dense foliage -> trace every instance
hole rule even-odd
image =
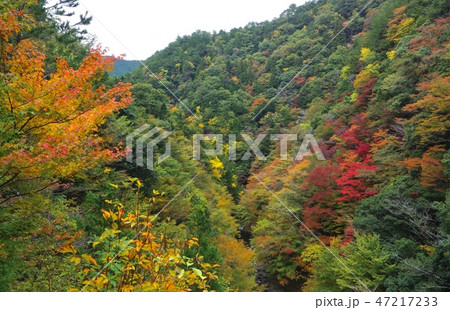
[[[180,38],[148,59],[134,71],[117,78],[108,74],[117,60],[85,42],[79,26],[90,21],[83,15],[78,26],[60,22],[58,18],[77,1],[61,0],[51,8],[42,0],[14,0],[0,3],[0,291],[245,291],[266,290],[313,291],[450,291],[450,193],[448,189],[450,174],[449,130],[450,126],[450,27],[448,0],[405,1],[319,0],[291,6],[274,20],[216,33],[198,32]],[[146,123],[171,131],[171,156],[152,170],[125,161],[125,136]],[[213,133],[224,134],[223,155],[192,160],[192,135]],[[312,133],[317,140],[326,160],[311,156],[295,158],[303,136]],[[249,160],[241,160],[249,149],[245,139],[255,140],[261,132],[269,135],[258,144],[267,160],[259,160],[252,154]],[[296,134],[301,138],[288,144],[288,160],[279,159],[281,141],[268,139],[270,134]],[[228,157],[231,147],[236,149],[236,161]],[[229,134],[237,134],[236,142]]]

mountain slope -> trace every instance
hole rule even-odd
[[[183,132],[188,137],[195,133],[232,133],[238,135],[238,160],[246,151],[241,134],[246,133],[255,138],[258,133],[295,133],[301,137],[306,133],[312,133],[319,142],[327,161],[317,161],[314,157],[302,162],[278,160],[279,145],[267,138],[259,146],[269,160],[229,161],[226,155],[218,157],[225,165],[220,181],[242,207],[236,217],[251,240],[257,264],[263,266],[276,283],[290,290],[438,290],[448,284],[448,272],[441,278],[441,267],[449,258],[446,251],[446,217],[441,217],[449,207],[444,198],[448,185],[448,63],[448,4],[443,1],[373,1],[364,9],[366,1],[314,1],[298,7],[292,6],[275,20],[217,33],[198,32],[179,39],[144,62],[196,115],[196,119],[175,98],[171,98],[179,116],[184,119]],[[382,227],[384,221],[368,223],[374,211],[377,218],[394,217],[399,224],[397,235],[392,235]],[[155,79],[142,68],[127,77],[128,81],[151,84],[160,87]],[[379,266],[366,272],[364,265],[376,263],[360,261],[354,249],[364,247]],[[357,280],[318,243],[316,237],[338,254],[362,281]],[[318,266],[326,261],[333,273],[325,275],[318,274]],[[292,159],[300,143],[291,143],[289,151]],[[431,235],[413,235],[419,226]],[[285,205],[265,189],[260,180],[277,195]],[[413,265],[425,271],[420,275],[413,275]],[[416,222],[419,215],[428,214],[427,220]],[[307,229],[287,210],[286,206],[306,225]],[[382,200],[384,207],[369,203]],[[408,250],[397,252],[407,244]],[[396,194],[400,187],[405,195]]]

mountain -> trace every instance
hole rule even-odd
[[[300,6],[293,5],[271,22],[256,23],[228,32],[209,33],[200,31],[178,39],[145,61],[154,76],[141,67],[124,79],[166,91],[161,85],[170,89],[180,100],[169,93],[172,110],[183,120],[179,128],[187,138],[197,133],[236,133],[238,144],[238,160],[230,161],[225,154],[217,158],[224,164],[219,181],[232,195],[240,210],[234,214],[253,249],[256,264],[269,276],[270,287],[279,290],[439,290],[449,278],[441,267],[447,260],[444,232],[448,218],[441,213],[448,209],[448,158],[449,154],[448,79],[448,4],[443,1],[312,1]],[[293,160],[301,141],[290,142],[289,161],[279,160],[280,142],[264,139],[259,146],[268,161],[262,161],[252,156],[249,161],[239,160],[247,150],[243,138],[244,133],[255,139],[258,134],[297,134],[300,138],[312,132],[327,160],[321,162],[314,157],[298,162]],[[367,272],[357,249],[365,251],[367,263],[378,265]],[[417,276],[411,264],[426,271]],[[225,134],[225,151],[231,143]],[[330,273],[320,273],[326,265]],[[144,106],[146,102],[137,100],[136,104]],[[332,255],[341,255],[339,262]],[[405,252],[397,253],[405,245]],[[357,277],[348,272],[353,269]]]
[[[0,290],[7,291],[449,291],[450,276],[450,197],[449,193],[450,161],[449,141],[450,55],[449,1],[439,0],[319,0],[291,6],[274,20],[214,33],[201,31],[179,38],[144,61],[144,66],[135,61],[118,61],[110,77],[113,60],[84,43],[82,30],[60,23],[59,16],[77,4],[75,0],[65,0],[48,9],[43,1],[14,0],[5,2],[0,13],[0,70],[2,79],[0,104]]]
[[[114,62],[114,68],[111,72],[110,75],[115,77],[119,77],[125,74],[133,71],[140,65],[140,61],[138,60],[118,60]]]

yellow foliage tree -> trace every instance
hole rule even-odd
[[[373,52],[368,48],[362,48],[360,53],[360,57],[359,60],[364,62],[368,61],[373,54]]]
[[[126,212],[121,202],[105,201],[111,205],[111,210],[102,210],[104,219],[111,225],[97,238],[92,243],[93,248],[91,253],[80,253],[76,248],[74,240],[61,244],[60,253],[67,253],[71,256],[70,260],[73,264],[73,272],[76,276],[78,286],[70,291],[121,291],[125,292],[136,291],[209,291],[208,281],[218,279],[214,269],[219,265],[212,266],[203,262],[203,258],[197,255],[193,257],[185,257],[185,250],[199,245],[197,238],[192,238],[184,242],[173,240],[164,235],[156,236],[152,231],[153,216],[141,214],[137,205],[135,212]]]
[[[387,24],[388,28],[387,33],[387,40],[391,41],[395,43],[399,42],[403,37],[409,34],[412,28],[415,19],[406,16],[405,11],[408,5],[404,5],[394,10],[394,17]]]
[[[217,156],[215,158],[210,160],[211,168],[212,168],[212,172],[215,178],[220,179],[222,176],[222,172],[224,168],[224,166],[223,164]]]
[[[254,272],[252,265],[253,254],[242,242],[237,240],[231,236],[221,236],[217,238],[217,246],[222,254],[223,258],[223,266],[224,278],[229,284],[230,291],[231,290],[251,291],[255,289],[256,284],[252,276]]]
[[[358,90],[360,88],[364,85],[368,83],[372,75],[370,71],[364,70],[363,70],[359,73],[358,73],[355,79],[354,84],[354,89]]]

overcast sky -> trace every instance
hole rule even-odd
[[[276,18],[293,3],[300,5],[306,0],[228,0],[224,1],[202,0],[160,0],[156,1],[146,0],[80,0],[79,12],[88,10],[90,14],[94,17],[92,23],[86,28],[90,34],[95,35],[102,47],[109,47],[111,55],[127,54],[126,59],[136,59],[143,60],[149,57],[156,51],[164,48],[179,36],[190,34],[197,30],[214,31],[227,30],[244,26],[250,22],[259,22]]]

